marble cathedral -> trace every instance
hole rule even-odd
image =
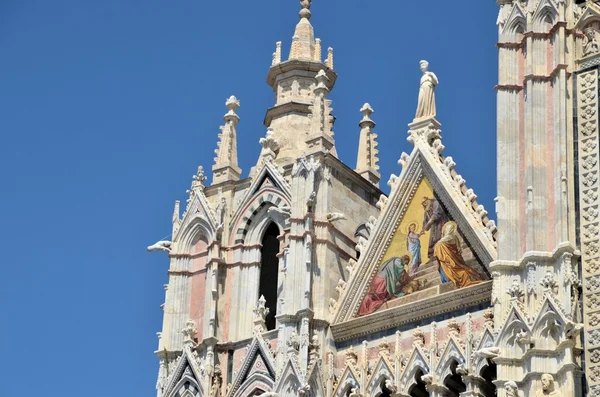
[[[499,81],[497,87],[497,197],[494,217],[480,204],[442,143],[441,124],[436,120],[435,90],[439,80],[423,60],[417,112],[407,131],[412,153],[398,153],[399,173],[388,178],[389,196],[380,191],[377,142],[371,106],[363,105],[357,163],[354,169],[337,159],[330,94],[337,80],[331,47],[323,60],[322,45],[311,26],[310,0],[303,0],[287,60],[282,60],[282,42],[278,42],[266,80],[275,92],[275,104],[265,112],[266,135],[260,139],[261,155],[244,179],[237,160],[238,99],[229,97],[209,185],[201,166],[193,180],[183,214],[177,201],[173,215],[172,241],[161,241],[148,249],[169,251],[170,263],[162,329],[156,353],[160,361],[157,389],[159,397],[197,397],[304,396],[308,397],[443,396],[461,397],[600,396],[600,180],[598,104],[600,55],[600,5],[597,1],[553,0],[498,0]]]

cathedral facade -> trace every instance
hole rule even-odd
[[[337,80],[332,49],[324,50],[311,25],[311,0],[303,0],[287,60],[282,60],[282,44],[278,41],[266,81],[275,92],[275,104],[266,113],[260,157],[244,179],[237,160],[237,98],[229,97],[209,183],[201,166],[194,177],[184,209],[176,201],[171,241],[160,241],[148,249],[168,251],[170,263],[162,329],[156,353],[160,361],[157,385],[158,397],[209,397],[292,396],[321,397],[432,396],[457,397],[600,396],[600,163],[598,111],[600,5],[590,0],[498,0],[499,79],[497,90],[497,194],[494,216],[480,204],[442,143],[441,124],[436,120],[435,91],[438,81],[424,60],[416,115],[407,131],[412,153],[399,153],[398,174],[385,179],[391,193],[382,193],[373,109],[366,103],[361,109],[359,149],[354,169],[337,159],[330,94]]]

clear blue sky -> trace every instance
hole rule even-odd
[[[1,142],[0,239],[3,243],[0,336],[0,396],[51,396],[113,396],[144,397],[154,395],[158,363],[153,354],[162,322],[163,284],[167,282],[168,258],[163,254],[148,254],[144,247],[170,233],[173,201],[184,198],[197,165],[210,169],[227,97],[234,94],[241,100],[239,132],[240,164],[246,174],[259,153],[258,139],[267,131],[262,122],[267,108],[273,105],[273,95],[265,81],[275,43],[281,39],[286,57],[300,5],[296,0],[231,1],[83,0],[0,0],[0,120]],[[441,82],[437,92],[438,110],[446,151],[490,213],[494,214],[495,162],[496,4],[491,0],[446,1],[368,0],[314,0],[312,23],[324,46],[334,46],[338,82],[331,95],[337,119],[335,128],[339,157],[354,167],[357,147],[359,110],[365,101],[372,105],[380,139],[381,163],[385,190],[389,174],[401,171],[396,163],[402,151],[411,151],[406,139],[407,125],[414,115],[420,74],[417,61],[427,59]]]

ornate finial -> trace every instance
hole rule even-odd
[[[384,340],[378,344],[379,352],[379,354],[382,356],[388,357],[389,359],[390,353],[390,343]]]
[[[421,328],[419,327],[413,331],[413,343],[415,346],[424,347],[425,341],[425,335]]]
[[[288,350],[288,354],[293,356],[297,355],[300,347],[300,343],[298,335],[294,329],[291,334],[287,342]]]
[[[310,11],[312,0],[301,0],[300,2],[301,6],[301,10],[299,13],[300,18],[303,19],[303,18],[310,19],[311,17],[311,13]]]
[[[524,303],[524,293],[519,282],[520,281],[514,280],[510,287],[506,289],[506,293],[510,296],[511,300],[512,301]]]
[[[375,123],[371,120],[370,115],[374,113],[374,111],[370,105],[369,103],[365,103],[360,110],[360,111],[363,115],[363,119],[361,120],[360,124],[367,122],[374,124]]]
[[[313,365],[318,361],[320,353],[319,354],[320,346],[318,335],[314,334],[312,338],[312,340],[309,347],[310,349],[309,355],[309,359],[310,365]]]
[[[269,313],[269,309],[266,305],[266,301],[263,294],[261,295],[258,302],[257,306],[253,309],[254,317],[254,334],[260,334],[266,331],[266,317]]]
[[[184,338],[183,342],[184,346],[190,346],[194,344],[194,339],[197,331],[195,325],[194,321],[190,319],[186,322],[186,326],[185,327],[182,331]]]
[[[452,318],[448,323],[449,334],[454,336],[458,338],[460,337],[460,327],[456,319]]]
[[[197,173],[193,176],[192,189],[198,189],[196,188],[202,189],[205,187],[205,183],[207,179],[207,178],[204,173],[204,169],[203,166],[199,166],[197,170]]]
[[[275,134],[272,128],[268,126],[267,132],[264,138],[260,138],[259,142],[265,151],[274,158],[279,148],[279,144],[275,138]]]
[[[239,118],[235,112],[236,109],[240,107],[240,102],[236,97],[232,95],[226,101],[226,106],[229,110],[227,114],[224,117],[225,121],[232,121],[236,124],[239,120]]]
[[[494,314],[492,309],[488,309],[484,312],[483,317],[485,320],[485,325],[490,328],[493,329],[494,327]]]
[[[358,356],[354,350],[352,346],[345,352],[345,357],[346,357],[345,361],[346,365],[351,366],[356,366],[358,362]]]

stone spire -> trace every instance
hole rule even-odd
[[[238,166],[237,145],[237,132],[236,127],[240,117],[234,112],[240,106],[240,102],[235,96],[231,96],[226,102],[226,105],[229,110],[224,117],[225,125],[220,127],[221,132],[219,135],[219,140],[218,147],[215,151],[215,163],[212,168],[213,172],[213,184],[216,184],[229,181],[235,181],[240,180],[241,170]]]
[[[316,46],[313,27],[309,21],[311,17],[311,11],[310,11],[312,0],[301,0],[301,9],[299,13],[300,20],[296,26],[291,46],[289,60],[296,59],[314,60],[316,54],[315,50]]]
[[[293,165],[298,157],[318,153],[329,153],[336,156],[332,130],[335,119],[332,113],[331,102],[327,97],[335,83],[337,76],[333,69],[332,49],[327,51],[327,63],[322,60],[323,47],[320,39],[316,38],[310,21],[312,0],[301,0],[300,19],[295,28],[288,60],[282,60],[280,41],[276,45],[266,82],[273,88],[275,95],[275,105],[267,111],[264,122],[273,132],[272,137],[278,144],[278,152],[274,161],[280,166]]]
[[[379,172],[379,166],[377,135],[373,130],[375,124],[370,117],[374,111],[368,103],[365,103],[360,111],[363,115],[363,117],[359,124],[361,129],[359,141],[359,146],[357,159],[357,163],[355,171],[368,180],[374,185],[378,187],[381,176]]]

